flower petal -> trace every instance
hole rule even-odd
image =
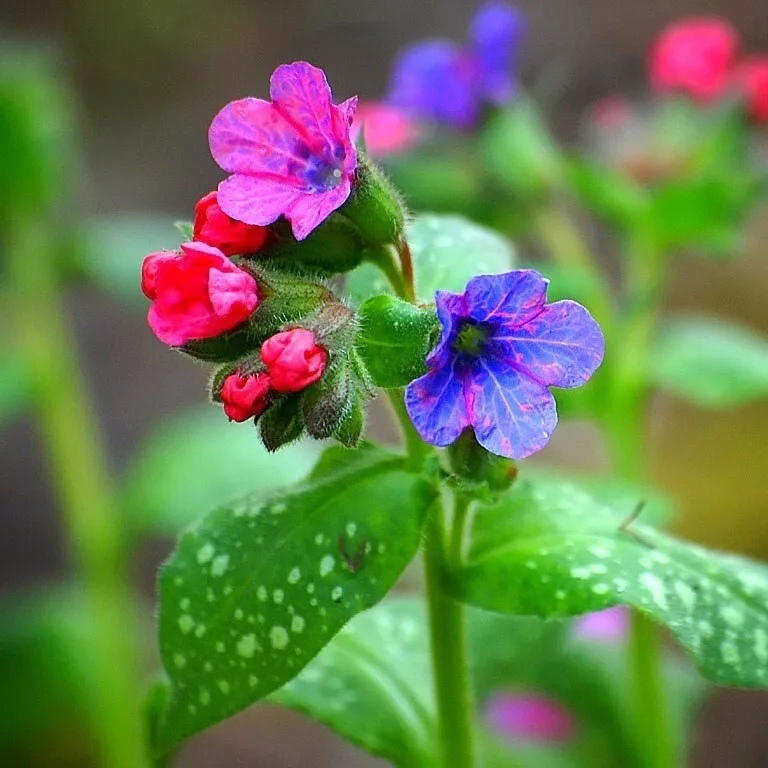
[[[447,446],[454,442],[465,428],[470,425],[463,392],[463,383],[464,373],[457,359],[455,359],[447,365],[439,367],[414,381],[406,387],[405,402],[407,411],[417,431],[426,442],[439,447]]]
[[[473,364],[471,377],[467,384],[466,398],[477,440],[485,448],[495,454],[513,459],[522,459],[543,448],[548,442],[557,423],[557,413],[554,399],[546,386],[512,367],[497,361],[477,357]]]
[[[218,204],[228,216],[247,224],[265,226],[274,222],[302,196],[303,192],[282,179],[236,174],[221,182],[218,188]]]
[[[347,199],[351,191],[351,181],[345,176],[342,180],[340,185],[326,192],[299,196],[285,211],[286,218],[291,222],[293,233],[297,240],[303,240],[333,212],[341,206]]]
[[[476,122],[479,110],[474,77],[475,64],[462,48],[448,41],[432,40],[411,46],[402,52],[395,62],[387,101],[420,117],[460,128],[469,128]]]
[[[427,366],[436,367],[447,365],[452,352],[451,347],[454,340],[460,319],[465,315],[465,306],[464,295],[440,290],[435,293],[436,310],[442,329],[441,339],[437,345],[429,354],[426,359]]]
[[[516,89],[515,72],[516,58],[525,29],[525,21],[522,14],[502,0],[491,0],[481,7],[474,17],[470,30],[471,47],[477,61],[480,86],[486,98],[497,104],[502,104],[510,100],[515,94]]]
[[[601,329],[586,309],[573,301],[564,300],[548,305],[534,318],[524,325],[515,327],[502,326],[497,328],[489,341],[492,348],[499,350],[498,356],[513,364],[516,368],[525,369],[545,385],[566,388],[576,387],[586,382],[602,362],[605,344]]]
[[[492,275],[481,275],[471,279],[467,285],[465,295],[469,316],[478,322],[492,322],[510,326],[524,325],[541,312],[544,306],[548,281],[534,270],[515,270],[507,273]]]

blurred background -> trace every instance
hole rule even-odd
[[[54,49],[78,99],[79,138],[87,172],[68,181],[79,206],[89,214],[145,212],[189,219],[194,202],[218,182],[220,175],[207,150],[207,127],[216,110],[235,97],[266,94],[270,72],[279,63],[304,58],[324,68],[339,100],[355,93],[372,99],[384,92],[391,60],[400,46],[430,35],[461,39],[475,3],[454,1],[294,0],[221,0],[214,4],[197,0],[69,0],[4,0],[0,12],[0,34],[6,39],[34,42]],[[541,95],[563,141],[577,141],[581,116],[592,101],[607,94],[643,95],[645,50],[659,29],[677,16],[708,13],[724,16],[737,27],[748,50],[768,50],[768,3],[764,0],[683,1],[519,0],[530,24],[523,55],[523,82]],[[651,454],[655,484],[682,502],[677,528],[687,538],[768,560],[768,483],[768,403],[722,412],[703,412],[661,397],[654,405]],[[204,400],[205,370],[159,345],[146,325],[138,295],[133,308],[97,290],[77,288],[69,298],[90,383],[105,431],[110,463],[119,474],[159,420]],[[6,596],[65,577],[71,567],[31,422],[20,417],[0,426],[0,593]],[[255,708],[189,743],[177,764],[183,768],[200,766],[274,768],[371,766],[377,764],[297,714]],[[715,313],[768,333],[768,210],[751,222],[746,255],[729,263],[684,256],[678,261],[670,301],[675,307]],[[697,768],[765,768],[768,764],[768,694],[722,690],[709,699],[700,716],[691,764]],[[602,448],[589,427],[572,423],[559,431],[543,459],[587,470],[603,466]],[[155,570],[172,545],[170,538],[158,537],[142,547],[133,572],[148,605],[153,601]],[[0,754],[0,765],[18,765],[13,755]],[[76,754],[64,735],[56,749]],[[3,707],[13,707],[14,691],[9,692]],[[154,643],[152,628],[147,626],[147,645]]]

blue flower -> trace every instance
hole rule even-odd
[[[481,275],[470,280],[463,295],[442,291],[436,293],[437,314],[442,328],[441,340],[427,357],[428,373],[411,383],[406,389],[406,408],[422,439],[441,448],[454,442],[465,428],[472,427],[479,443],[492,453],[514,459],[522,459],[545,447],[557,423],[556,403],[548,387],[572,388],[585,383],[599,366],[604,355],[604,338],[598,325],[585,308],[572,300],[545,304],[548,281],[534,270],[518,270],[498,275]]]
[[[483,106],[487,103],[500,105],[508,102],[514,97],[516,90],[515,70],[516,58],[524,29],[524,21],[521,14],[501,0],[490,0],[476,14],[470,27],[470,43],[465,47],[446,40],[427,40],[409,47],[402,52],[395,62],[387,101],[419,118],[463,129],[471,128],[478,120]]]

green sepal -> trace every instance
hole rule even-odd
[[[261,439],[266,449],[271,452],[275,451],[298,440],[304,432],[304,424],[301,412],[301,398],[291,395],[286,395],[272,403],[257,421]]]
[[[183,242],[188,242],[194,240],[194,230],[192,222],[185,220],[178,220],[174,222],[174,226],[181,236]]]
[[[258,348],[262,339],[248,323],[232,331],[212,338],[190,341],[177,349],[185,354],[202,361],[217,363],[231,362],[242,358]]]
[[[467,485],[468,490],[477,490],[476,486],[485,491],[482,496],[487,497],[507,490],[517,478],[518,470],[514,461],[490,453],[479,444],[472,429],[468,428],[463,431],[459,438],[447,449],[450,467],[458,481],[457,486]]]
[[[356,347],[372,381],[377,386],[388,388],[404,386],[425,373],[427,369],[425,358],[436,342],[439,334],[439,325],[434,307],[421,308],[389,295],[379,295],[369,299],[359,308],[360,326],[357,338]]]
[[[351,409],[357,395],[349,365],[344,363],[338,365],[305,391],[301,400],[301,411],[307,431],[313,438],[322,439],[331,437],[344,418]]]
[[[352,402],[351,407],[341,420],[334,431],[332,436],[345,447],[351,449],[356,449],[360,446],[365,431],[366,419],[365,409],[363,405],[363,399],[359,394]]]
[[[301,241],[296,240],[290,231],[282,231],[278,225],[272,227],[277,235],[276,242],[259,253],[258,258],[259,263],[276,270],[285,270],[291,272],[305,272],[329,276],[350,271],[361,264],[364,246],[357,229],[342,217],[332,216],[321,225],[307,238]]]
[[[352,222],[366,245],[377,245],[396,242],[401,238],[404,227],[405,215],[399,194],[383,173],[362,151],[358,159],[358,165],[352,193],[340,210],[341,214]]]

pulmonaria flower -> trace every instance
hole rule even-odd
[[[408,412],[422,439],[441,448],[454,442],[465,428],[472,427],[479,443],[492,453],[519,460],[545,447],[557,423],[556,404],[548,387],[573,388],[586,382],[602,361],[605,343],[600,328],[585,308],[571,300],[545,304],[548,281],[534,270],[518,270],[503,274],[478,276],[470,280],[463,295],[438,290],[435,301],[443,336],[427,358],[429,372],[407,386],[405,399]]]
[[[604,610],[587,614],[577,619],[574,625],[574,631],[577,637],[600,642],[616,642],[626,637],[629,625],[629,612],[624,606],[615,606]]]
[[[501,736],[510,739],[532,743],[563,744],[573,739],[577,729],[573,715],[556,701],[536,693],[522,692],[498,693],[488,701],[485,707],[485,718],[490,727]]]
[[[516,90],[515,69],[517,52],[522,38],[524,23],[522,15],[509,5],[499,0],[491,0],[480,9],[471,24],[469,45],[462,46],[446,40],[427,40],[405,49],[395,61],[387,101],[423,120],[446,124],[461,129],[471,128],[477,121],[484,104],[505,104],[514,97]]]
[[[193,239],[217,248],[227,256],[256,253],[265,245],[269,234],[268,228],[246,224],[229,217],[219,206],[216,191],[212,191],[199,200],[195,207],[195,216],[193,226]]]
[[[727,86],[739,45],[738,35],[731,25],[718,18],[683,19],[667,27],[657,39],[652,49],[650,59],[650,77],[653,88],[660,93],[679,92],[687,94],[701,102],[709,102],[723,94]]]
[[[744,96],[750,118],[755,122],[761,124],[768,124],[768,57],[752,57],[742,62],[735,71],[734,78],[737,88]]]
[[[315,382],[321,377],[327,364],[328,354],[325,348],[317,344],[313,333],[309,330],[298,328],[279,333],[267,339],[261,347],[261,357],[271,378],[272,388],[278,392],[299,392]]]
[[[218,186],[218,202],[222,210],[232,218],[250,225],[266,226],[284,215],[290,222],[296,239],[302,240],[348,199],[358,161],[350,130],[357,102],[356,96],[336,106],[323,71],[305,62],[279,66],[273,73],[270,83],[271,102],[255,98],[240,99],[225,106],[213,120],[209,133],[210,151],[221,168],[232,175]]]
[[[234,372],[225,379],[222,385],[219,396],[223,404],[225,413],[231,421],[243,422],[259,415],[265,410],[268,404],[267,397],[270,387],[270,378],[268,374],[262,372],[253,374],[242,374],[238,372]]]
[[[211,338],[234,329],[246,321],[256,309],[259,303],[257,283],[251,275],[235,266],[221,251],[203,243],[193,242],[181,244],[181,254],[162,252],[149,255],[144,261],[142,269],[142,290],[153,302],[148,315],[149,325],[160,340],[172,346],[181,346],[189,341]]]
[[[402,110],[386,103],[372,101],[359,104],[352,127],[352,135],[355,140],[362,134],[366,150],[371,157],[384,157],[405,152],[415,144],[420,134],[419,126]]]

